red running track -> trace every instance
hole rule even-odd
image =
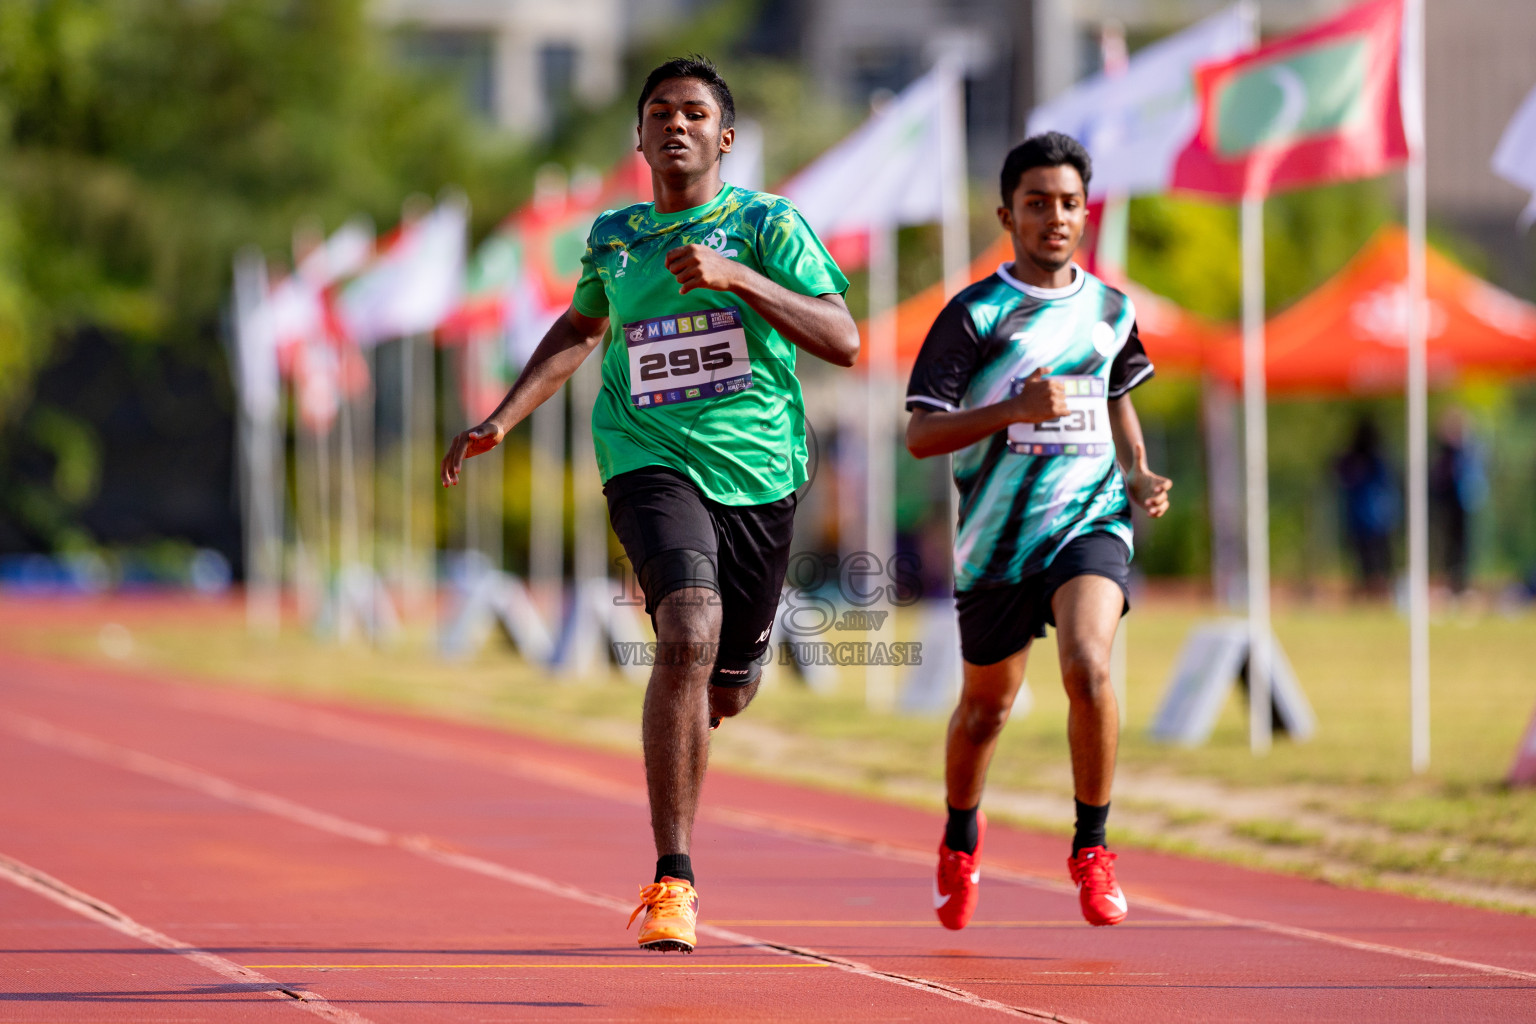
[[[1062,841],[995,825],[989,834],[982,907],[966,932],[946,933],[932,920],[930,893],[937,814],[712,771],[694,849],[702,887],[701,949],[691,957],[641,954],[623,925],[652,864],[639,760],[475,727],[159,680],[145,676],[0,653],[0,1021],[481,1021],[780,1020],[1378,1021],[1536,1018],[1536,920],[1373,893],[1132,849],[1119,864],[1134,916],[1121,927],[1095,930],[1082,923],[1065,877]]]

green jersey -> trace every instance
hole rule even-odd
[[[796,347],[733,293],[696,288],[685,295],[664,264],[669,251],[688,244],[704,244],[788,289],[808,296],[846,291],[846,279],[796,208],[784,198],[725,185],[713,199],[697,208],[659,214],[649,202],[602,214],[592,226],[572,306],[581,315],[610,319],[609,342],[602,363],[602,387],[591,418],[601,479],[646,466],[664,465],[685,474],[710,500],[729,505],[763,504],[785,497],[808,479],[803,396],[795,372]]]

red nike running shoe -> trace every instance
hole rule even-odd
[[[1101,845],[1082,849],[1068,861],[1070,876],[1078,887],[1081,910],[1088,923],[1095,926],[1115,925],[1123,921],[1128,913],[1127,901],[1115,878],[1114,865],[1117,856]]]
[[[974,853],[969,854],[949,849],[942,840],[939,849],[939,860],[933,894],[933,904],[940,923],[946,928],[952,930],[963,929],[969,922],[979,901],[979,861],[986,829],[986,815],[978,811],[978,839]]]

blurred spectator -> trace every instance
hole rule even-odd
[[[1471,429],[1468,417],[1461,409],[1451,408],[1444,413],[1437,426],[1434,451],[1429,471],[1429,491],[1432,515],[1431,522],[1436,537],[1440,566],[1453,595],[1461,596],[1467,588],[1469,561],[1469,530],[1471,517],[1483,504],[1487,496],[1488,486],[1481,449]]]
[[[1335,461],[1335,470],[1340,489],[1346,538],[1355,560],[1357,571],[1357,593],[1375,597],[1389,595],[1392,564],[1391,540],[1399,521],[1400,503],[1397,481],[1382,452],[1380,434],[1374,422],[1366,416],[1359,421],[1348,447]]]

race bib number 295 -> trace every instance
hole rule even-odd
[[[731,307],[648,319],[622,325],[627,346],[632,403],[637,409],[721,397],[751,388],[753,384],[743,323],[738,309]]]

